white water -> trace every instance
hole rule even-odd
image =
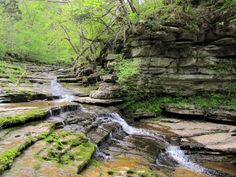
[[[192,170],[201,173],[207,172],[207,169],[191,161],[178,146],[174,146],[170,144],[166,141],[164,139],[161,135],[156,132],[151,131],[149,130],[138,128],[133,127],[129,125],[128,124],[125,120],[121,118],[119,114],[115,113],[112,113],[110,117],[106,117],[107,118],[114,122],[118,123],[127,134],[131,135],[135,135],[149,137],[156,139],[159,141],[163,141],[167,148],[166,149],[167,154],[181,166]],[[51,91],[53,95],[54,96],[58,96],[60,97],[60,101],[65,102],[69,102],[73,101],[74,97],[71,93],[60,84],[57,81],[57,77],[53,75],[49,75],[52,77],[51,86]],[[97,147],[97,153],[104,157],[109,158],[109,156],[108,156],[102,152]],[[103,119],[104,117],[100,117],[100,119]]]
[[[115,113],[112,113],[111,115],[112,121],[116,122],[121,125],[123,130],[128,134],[131,135],[135,135],[142,136],[151,137],[156,139],[157,137],[160,141],[160,138],[162,138],[161,135],[155,132],[151,131],[147,131],[146,129],[136,128],[129,125],[128,124],[125,120],[121,118],[119,114]]]
[[[74,96],[66,89],[59,83],[57,81],[57,77],[52,74],[48,75],[52,78],[51,83],[51,92],[53,96],[57,96],[61,99],[58,101],[63,102],[70,102],[74,100]]]
[[[200,173],[204,173],[207,172],[207,169],[191,161],[178,146],[174,146],[170,144],[162,138],[161,137],[158,133],[151,131],[143,129],[133,127],[128,125],[126,121],[119,116],[120,115],[116,113],[112,113],[111,116],[112,120],[116,122],[121,125],[122,128],[127,134],[132,135],[138,135],[142,136],[151,137],[155,139],[158,139],[158,141],[163,140],[167,147],[166,150],[167,154],[181,166]]]
[[[195,171],[201,173],[203,173],[207,171],[207,169],[193,162],[189,159],[188,158],[180,148],[181,147],[170,145],[169,145],[166,150],[166,151],[169,155],[170,156],[177,162],[178,162],[178,164],[187,168]]]

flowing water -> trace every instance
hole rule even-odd
[[[206,168],[192,161],[178,145],[172,145],[166,137],[160,133],[160,132],[143,128],[138,128],[131,126],[117,113],[108,112],[105,108],[98,107],[97,111],[92,111],[97,116],[95,121],[98,125],[103,123],[112,122],[120,125],[116,132],[110,133],[108,140],[98,146],[96,156],[101,158],[110,165],[109,161],[114,163],[118,167],[118,162],[122,161],[121,166],[123,166],[127,161],[132,164],[141,161],[148,166],[155,166],[160,168],[165,167],[168,169],[179,169],[176,171],[189,171],[188,174],[193,173],[193,176],[199,176],[203,175],[210,176],[225,176],[215,171],[207,168]],[[60,96],[60,101],[67,102],[73,101],[74,97],[70,92],[57,82],[57,78],[53,75],[51,75],[52,79],[51,84],[51,90],[54,96]],[[116,152],[119,152],[119,157],[122,153],[126,157],[122,160],[117,156]],[[91,106],[90,110],[83,108],[79,111],[91,112],[92,107]],[[150,158],[156,158],[150,162],[145,156],[149,156],[151,154]],[[137,154],[129,157],[129,153]],[[116,149],[123,149],[121,151]],[[62,117],[63,120],[66,117]],[[136,150],[133,150],[135,146]],[[142,145],[144,147],[142,150]],[[141,153],[138,151],[143,151]],[[86,171],[85,174],[86,177]]]
[[[150,130],[139,128],[134,127],[129,125],[128,124],[120,115],[116,113],[113,113],[108,116],[102,116],[97,119],[102,119],[113,121],[117,123],[121,126],[123,131],[130,136],[137,136],[150,139],[150,138],[153,139],[164,146],[166,153],[169,157],[169,160],[174,161],[177,165],[178,166],[183,167],[192,171],[203,174],[210,174],[210,177],[214,175],[212,171],[197,164],[191,161],[185,154],[178,146],[172,145],[167,141],[166,142],[165,137],[157,132]],[[103,155],[105,159],[109,159],[109,157],[104,153],[100,151],[98,151],[99,155]],[[159,164],[158,159],[156,159],[156,165],[158,165],[162,166],[164,164]],[[123,140],[116,140],[116,142],[121,143],[125,143],[121,141]]]
[[[51,81],[51,91],[52,95],[60,98],[59,101],[62,102],[70,102],[74,100],[74,96],[65,88],[59,83],[57,81],[57,77],[54,75],[50,73],[49,76],[52,80]]]

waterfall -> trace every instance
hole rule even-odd
[[[57,77],[52,74],[48,75],[52,78],[51,83],[51,92],[53,96],[56,96],[60,98],[60,100],[58,101],[63,102],[72,102],[74,100],[74,96],[57,81]]]
[[[180,147],[172,145],[165,140],[161,135],[155,132],[149,130],[138,128],[133,127],[129,125],[128,124],[125,120],[120,117],[119,114],[115,113],[112,113],[110,118],[114,121],[120,124],[120,125],[125,132],[130,135],[137,135],[142,136],[151,137],[158,140],[159,141],[163,141],[166,145],[166,151],[169,156],[176,162],[181,166],[182,166],[189,169],[199,173],[208,173],[208,169],[205,168],[191,161],[184,153],[180,148]]]

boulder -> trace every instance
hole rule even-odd
[[[120,98],[121,96],[121,89],[118,85],[106,83],[102,83],[99,85],[99,89],[95,91],[93,91],[90,93],[90,97],[96,99],[109,99]]]

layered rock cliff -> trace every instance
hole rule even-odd
[[[139,73],[129,78],[126,82],[130,90],[141,90],[149,92],[154,92],[158,94],[185,95],[192,95],[201,92],[206,92],[211,91],[225,93],[234,91],[236,87],[236,12],[234,7],[224,8],[224,3],[220,1],[215,1],[206,3],[200,0],[198,5],[191,6],[191,12],[183,10],[183,14],[177,11],[169,12],[170,19],[160,21],[161,15],[154,15],[149,17],[144,21],[139,22],[128,31],[127,40],[124,45],[120,42],[116,50],[110,50],[108,55],[105,59],[106,66],[111,73],[114,67],[117,55],[113,54],[120,54],[124,56],[125,60],[138,61],[139,65]]]

